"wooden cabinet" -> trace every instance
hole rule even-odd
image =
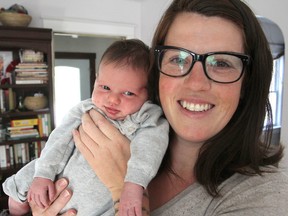
[[[0,140],[0,160],[2,160],[0,171],[0,181],[1,185],[0,194],[0,209],[7,207],[7,196],[3,195],[2,184],[5,179],[15,173],[28,161],[38,157],[37,152],[40,152],[47,139],[49,134],[54,127],[53,94],[52,74],[53,70],[52,33],[52,29],[19,27],[12,27],[0,26],[0,66],[4,64],[1,74],[0,97],[1,97],[0,128],[1,133]],[[21,54],[26,51],[32,53],[34,52],[42,55],[42,60],[36,60],[32,58],[31,63],[39,62],[44,66],[42,71],[45,75],[45,81],[41,82],[30,82],[23,84],[18,84],[21,82],[16,82],[20,75],[15,72],[16,68],[25,60],[25,64],[31,60],[23,59],[23,54],[20,60]],[[31,126],[38,131],[38,135],[14,137],[9,132],[8,128],[14,125],[10,124],[16,120],[29,121],[33,119],[39,120]],[[48,102],[44,108],[28,110],[23,105],[23,100],[28,96],[33,96],[35,95],[42,95],[46,98]],[[25,158],[20,158],[23,157],[22,153],[25,154]],[[5,158],[7,163],[3,162]]]

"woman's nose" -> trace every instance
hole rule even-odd
[[[191,88],[195,90],[207,90],[210,88],[211,82],[204,72],[204,70],[203,66],[201,62],[195,62],[190,72],[190,73],[185,76],[185,84],[189,85],[189,88]]]

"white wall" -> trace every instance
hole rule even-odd
[[[86,20],[90,22],[96,21],[99,22],[108,22],[135,25],[136,29],[136,36],[140,37],[141,33],[141,1],[127,0],[86,0],[84,1],[74,0],[16,0],[17,4],[23,5],[27,9],[29,13],[33,18],[30,27],[43,27],[42,18],[52,18],[68,20],[74,20],[78,19],[82,20]],[[0,7],[8,8],[16,1],[6,0],[0,0]]]
[[[169,5],[172,0],[144,0],[142,4],[142,12],[141,33],[142,31],[141,38],[142,40],[149,45],[150,45],[152,38],[157,25],[164,11]]]

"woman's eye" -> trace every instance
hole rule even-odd
[[[131,92],[127,91],[123,93],[124,95],[129,96],[134,96],[135,94]]]
[[[230,64],[226,63],[228,62],[222,61],[215,61],[213,65],[214,66],[224,68],[230,67]]]
[[[170,59],[170,63],[178,65],[182,65],[182,66],[186,64],[187,64],[187,63],[186,59],[181,58],[177,57]]]
[[[213,56],[209,56],[206,60],[206,65],[209,66],[217,68],[228,68],[232,67],[233,64],[227,59],[223,57],[217,57],[217,58]]]

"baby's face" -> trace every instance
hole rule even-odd
[[[134,113],[139,110],[148,97],[147,88],[147,72],[143,70],[136,69],[128,65],[120,66],[113,63],[107,64],[100,64],[99,72],[94,85],[94,89],[92,95],[92,100],[95,105],[99,108],[110,118],[114,120],[123,120],[126,116]]]

